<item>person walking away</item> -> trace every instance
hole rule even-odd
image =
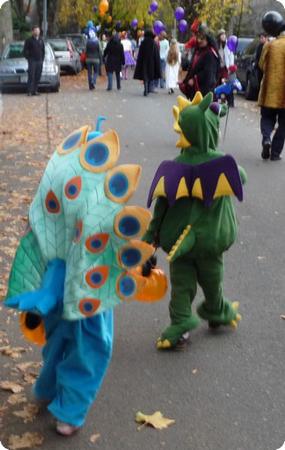
[[[117,34],[117,33],[112,35],[106,47],[104,52],[105,64],[107,74],[108,82],[107,90],[109,91],[112,90],[113,80],[113,72],[115,72],[117,85],[117,89],[120,90],[121,88],[120,74],[122,67],[125,63],[124,51],[123,47]]]
[[[45,47],[43,39],[40,36],[40,29],[37,25],[32,28],[32,36],[25,41],[23,50],[24,56],[28,61],[28,75],[27,94],[28,96],[35,95],[40,95],[38,91],[38,85],[40,81],[42,70],[43,63],[45,55]]]
[[[167,55],[166,64],[165,74],[166,80],[166,87],[168,90],[169,95],[174,93],[174,89],[177,87],[178,81],[179,70],[181,62],[181,57],[177,42],[175,39],[172,39],[169,50]]]
[[[123,31],[121,35],[121,43],[123,46],[124,50],[125,64],[123,68],[123,77],[126,81],[128,78],[128,73],[129,67],[131,67],[135,66],[135,61],[133,57],[132,50],[132,43],[130,39],[129,39],[126,31]]]
[[[214,89],[217,83],[219,73],[220,63],[219,55],[215,41],[211,34],[209,32],[205,25],[201,24],[196,35],[197,45],[195,48],[193,56],[186,76],[182,83],[179,83],[179,87],[186,97],[192,100],[196,92],[200,91],[204,97],[209,92],[213,92]]]
[[[86,45],[86,62],[88,74],[88,79],[89,89],[91,90],[95,89],[97,77],[99,73],[99,69],[102,61],[102,54],[100,44],[95,32],[90,30],[89,34],[89,38]]]
[[[260,124],[262,137],[262,150],[261,157],[265,160],[277,161],[281,159],[281,154],[284,146],[285,136],[285,73],[284,69],[285,53],[285,21],[281,14],[275,11],[270,11],[263,16],[262,25],[265,31],[271,36],[277,38],[265,44],[262,51],[259,63],[259,67],[263,74],[258,100],[258,104],[261,108],[261,120]],[[278,125],[274,133],[275,125]]]
[[[167,36],[165,31],[164,31],[160,33],[159,38],[159,49],[160,57],[161,73],[160,84],[160,88],[165,88],[165,77],[166,61],[169,49],[169,42],[166,38],[166,36]]]
[[[259,63],[263,48],[264,45],[267,41],[268,43],[268,37],[266,33],[264,32],[259,34],[259,43],[256,50],[255,55],[255,66],[257,74],[257,76],[259,84],[260,85],[262,78],[263,74],[260,68],[259,67]]]
[[[144,38],[140,45],[139,50],[136,66],[134,74],[134,79],[142,80],[144,83],[144,96],[148,96],[148,93],[153,92],[153,88],[152,84],[153,80],[161,78],[160,61],[159,50],[154,40],[154,32],[150,29],[145,31]]]

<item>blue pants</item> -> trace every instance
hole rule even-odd
[[[160,88],[165,88],[165,74],[166,64],[166,60],[162,59],[160,59],[161,74],[160,83]]]
[[[87,62],[88,79],[89,89],[93,88],[96,84],[96,80],[99,72],[99,63],[93,62]]]
[[[285,109],[269,108],[265,107],[261,107],[261,125],[262,141],[271,141],[271,136],[276,124],[278,123],[278,126],[273,136],[271,148],[271,156],[279,156],[283,150],[285,138]]]
[[[34,387],[34,395],[40,400],[50,400],[48,410],[59,420],[75,426],[83,426],[88,411],[95,399],[102,383],[111,358],[113,338],[113,310],[89,318],[76,321],[68,321],[60,319],[61,311],[58,315],[48,316],[45,320],[47,342],[43,350],[43,367]]]

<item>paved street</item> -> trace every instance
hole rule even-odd
[[[232,300],[238,300],[243,318],[237,331],[221,330],[214,333],[209,331],[205,323],[192,333],[191,344],[184,352],[160,353],[155,349],[155,340],[168,321],[168,298],[154,305],[136,303],[119,306],[115,314],[115,338],[113,358],[106,378],[97,400],[90,413],[85,427],[74,438],[66,439],[55,435],[53,419],[43,410],[34,422],[24,423],[23,419],[14,415],[13,411],[22,409],[23,405],[12,405],[6,401],[11,393],[0,389],[0,440],[7,447],[10,434],[20,435],[27,431],[36,431],[44,435],[43,450],[57,449],[150,450],[278,450],[285,440],[285,386],[284,367],[285,321],[279,317],[285,313],[285,198],[285,162],[265,162],[260,159],[259,113],[255,104],[238,97],[235,109],[230,110],[226,137],[220,148],[232,154],[248,173],[248,183],[245,188],[244,203],[236,203],[240,227],[238,240],[226,256],[225,293]],[[113,128],[118,132],[121,144],[120,162],[139,163],[143,168],[141,183],[132,202],[145,206],[149,186],[156,168],[162,159],[172,159],[177,153],[175,146],[177,137],[173,130],[172,106],[177,98],[161,91],[144,99],[141,85],[134,81],[123,82],[121,91],[106,92],[106,85],[101,80],[95,91],[90,92],[83,74],[76,78],[63,77],[61,93],[28,98],[23,94],[2,94],[3,110],[0,125],[0,268],[0,292],[3,297],[10,265],[18,240],[25,228],[27,209],[43,170],[55,146],[72,130],[86,124],[95,124],[98,115],[105,115],[108,119],[103,129]],[[0,380],[21,381],[28,399],[32,402],[30,377],[24,383],[21,371],[14,368],[21,362],[40,361],[40,350],[25,343],[19,330],[16,314],[2,308],[0,318]],[[159,410],[167,417],[175,419],[176,423],[162,432],[144,426],[139,432],[134,419],[137,410],[149,414]],[[9,343],[13,347],[24,347],[19,357],[1,354],[1,348]],[[160,252],[159,264],[167,271],[165,256]],[[90,437],[97,433],[101,434],[95,444],[90,443]]]

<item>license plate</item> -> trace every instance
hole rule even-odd
[[[28,79],[28,77],[25,73],[25,75],[21,75],[20,80],[22,83],[27,83]]]

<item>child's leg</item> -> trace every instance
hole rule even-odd
[[[63,337],[64,330],[60,325],[48,336],[46,345],[44,346],[42,354],[43,358],[43,366],[40,372],[40,374],[33,388],[35,396],[38,400],[53,400],[56,395],[56,370],[59,363],[63,360],[64,352],[64,335]],[[58,322],[61,324],[62,322]]]
[[[218,255],[197,261],[197,271],[198,281],[205,295],[205,300],[199,307],[197,311],[201,318],[208,320],[210,324],[217,325],[230,325],[232,321],[236,320],[238,315],[235,307],[233,307],[231,302],[229,302],[224,298],[223,289],[223,276],[224,272],[223,255]]]
[[[69,424],[78,427],[82,426],[85,420],[88,411],[95,399],[103,380],[111,358],[113,337],[113,311],[108,311],[90,318],[68,323],[70,331],[68,343],[65,349],[65,359],[57,365],[57,395],[49,406],[48,409],[58,420]]]
[[[196,269],[193,261],[189,258],[185,257],[181,257],[170,264],[171,294],[171,300],[169,306],[169,310],[171,321],[171,325],[163,332],[159,341],[158,342],[158,348],[165,348],[175,346],[184,333],[196,327],[198,323],[198,320],[196,316],[192,314],[191,306],[196,294],[197,288],[197,280]]]

